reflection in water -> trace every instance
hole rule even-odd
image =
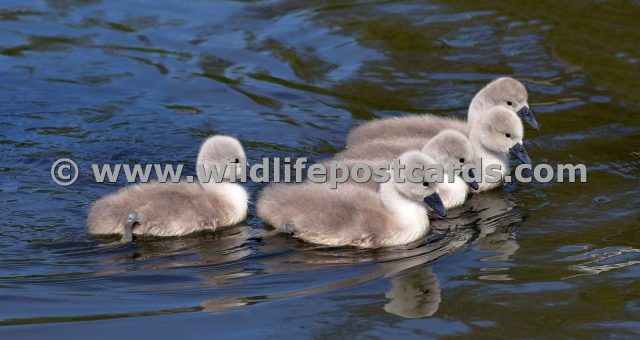
[[[407,318],[419,318],[433,315],[438,309],[441,299],[439,284],[437,277],[430,268],[425,268],[419,267],[391,278],[392,288],[384,295],[391,300],[384,306],[384,310],[390,313]]]
[[[177,239],[140,239],[132,245],[107,244],[89,249],[82,247],[58,251],[68,257],[79,256],[83,257],[99,255],[104,252],[113,252],[111,256],[100,259],[100,266],[94,266],[95,276],[100,277],[115,275],[136,276],[136,273],[149,273],[151,277],[156,277],[157,285],[133,288],[128,291],[149,294],[196,294],[204,289],[213,288],[217,297],[203,300],[200,305],[203,310],[215,313],[263,302],[323,293],[360,285],[386,276],[391,282],[391,289],[384,295],[388,300],[382,308],[387,312],[408,318],[430,317],[437,311],[440,301],[440,290],[436,273],[424,265],[462,249],[480,235],[484,238],[489,238],[496,234],[493,224],[483,224],[478,218],[486,209],[475,210],[470,208],[456,218],[434,222],[434,231],[428,240],[404,247],[372,250],[364,249],[322,247],[306,244],[286,236],[247,226],[224,228],[214,233],[205,233]],[[303,289],[292,290],[285,284],[283,290],[274,293],[270,286],[262,282],[264,275],[284,275],[297,282]],[[330,277],[324,279],[329,283],[316,285],[317,277],[304,278],[310,272],[336,270],[342,271],[347,266],[357,270],[340,281]],[[185,280],[175,275],[185,270],[197,271],[198,281]],[[483,202],[497,210],[498,199]],[[15,324],[26,322],[30,319],[15,319],[9,322]],[[25,283],[36,279],[23,278],[12,283]],[[235,295],[231,292],[238,289],[250,294]],[[487,251],[497,251],[502,248],[489,247]],[[199,311],[200,307],[193,306],[188,310]],[[106,314],[105,318],[124,317]],[[170,270],[175,274],[159,274]],[[143,311],[130,314],[150,313]],[[296,273],[300,274],[302,278],[296,278]],[[60,320],[76,317],[69,316]]]
[[[493,252],[497,255],[486,257],[483,261],[493,262],[506,261],[510,261],[519,248],[515,238],[515,228],[524,220],[518,208],[516,209],[514,201],[508,197],[505,198],[503,194],[495,192],[491,192],[486,195],[475,195],[470,199],[469,204],[476,213],[477,211],[477,217],[480,222],[480,234],[478,238],[478,243],[477,250],[483,252]]]
[[[499,193],[493,192],[486,195],[477,195],[473,196],[469,203],[474,211],[477,211],[477,216],[480,222],[480,233],[477,244],[476,250],[482,253],[494,253],[481,259],[482,262],[492,263],[494,265],[479,268],[480,271],[486,273],[477,277],[483,280],[502,281],[506,281],[514,279],[508,273],[510,266],[496,266],[495,263],[512,261],[515,254],[519,247],[515,238],[516,228],[524,219],[519,210],[515,207],[514,203],[510,198],[500,197]]]
[[[563,260],[569,262],[586,260],[583,262],[569,266],[569,269],[581,272],[583,274],[578,274],[565,278],[566,279],[578,276],[587,275],[593,275],[598,274],[612,270],[618,269],[640,264],[640,249],[629,247],[607,247],[609,248],[597,249],[581,254],[568,257]]]
[[[497,0],[407,1],[196,1],[4,0],[0,6],[0,155],[0,289],[0,326],[0,333],[46,334],[72,332],[79,338],[122,331],[126,337],[139,332],[140,321],[149,326],[150,336],[168,334],[180,320],[190,323],[190,331],[224,327],[233,336],[249,328],[264,331],[333,329],[340,335],[383,337],[387,335],[542,337],[623,337],[639,333],[635,320],[638,291],[639,155],[638,56],[638,2],[539,1],[519,4]],[[526,143],[534,162],[588,164],[589,184],[533,183],[473,196],[465,206],[452,211],[449,220],[435,220],[430,239],[401,248],[373,251],[319,247],[262,232],[261,222],[251,217],[245,225],[182,239],[140,241],[130,245],[106,245],[87,237],[84,226],[88,204],[121,186],[96,183],[82,170],[77,184],[63,189],[48,180],[51,161],[63,156],[75,159],[84,171],[93,163],[184,163],[190,170],[201,139],[216,132],[240,137],[252,162],[267,156],[307,157],[318,162],[342,148],[348,130],[365,119],[425,112],[463,117],[472,95],[488,81],[504,74],[523,79],[543,129],[536,131],[526,128]],[[418,293],[425,282],[439,282],[442,300]],[[237,307],[257,316],[234,325],[238,314],[223,312]],[[290,310],[298,303],[304,305],[305,317]],[[248,184],[253,196],[262,186]],[[418,323],[402,318],[425,316]],[[351,314],[365,300],[367,308]],[[198,313],[204,308],[217,313]]]
[[[478,235],[474,246],[475,250],[481,253],[490,253],[479,261],[490,263],[511,262],[519,247],[515,237],[517,226],[525,220],[512,198],[499,190],[485,193],[481,195],[472,195],[462,208],[454,210],[451,218],[438,224],[439,228],[454,229],[462,226],[477,229]],[[511,280],[512,278],[505,272],[509,270],[509,266],[494,266],[478,268],[486,274],[479,276],[480,279],[498,281]],[[454,213],[463,209],[466,209],[457,215]]]
[[[495,254],[481,259],[481,261],[491,263],[509,261],[519,247],[515,239],[515,231],[512,227],[523,221],[522,216],[511,199],[505,198],[503,194],[494,191],[481,195],[473,195],[463,207],[453,210],[451,218],[437,221],[435,228],[440,231],[445,230],[445,239],[449,239],[452,233],[456,238],[466,234],[471,239],[473,234],[477,235],[473,246],[478,252]],[[431,269],[422,266],[425,262],[419,260],[404,268],[413,268],[392,278],[392,289],[384,295],[392,300],[384,306],[385,311],[407,318],[416,318],[430,316],[436,312],[441,301],[439,283],[436,275]],[[479,276],[482,280],[511,280],[509,275],[501,273],[509,268],[490,266],[479,270],[492,273]]]
[[[299,263],[306,271],[315,270],[324,270],[330,267],[350,265],[362,263],[381,262],[372,270],[366,271],[359,275],[325,285],[274,294],[257,295],[241,297],[224,297],[202,301],[203,308],[208,311],[217,312],[236,307],[274,300],[321,293],[358,285],[382,277],[390,277],[394,280],[402,281],[402,276],[407,274],[402,272],[434,261],[439,258],[452,253],[462,248],[472,240],[474,233],[468,228],[458,230],[450,232],[434,242],[422,244],[415,248],[404,249],[400,248],[392,249],[367,250],[359,249],[325,249],[325,254],[318,254],[317,250],[296,252],[285,263],[281,258],[274,261],[266,259],[261,265],[276,268],[268,270],[272,274],[276,272],[285,272],[289,273],[297,271],[295,263]],[[393,308],[409,310],[413,308],[404,303],[409,300],[400,298]],[[432,284],[437,285],[437,280],[434,274]],[[405,294],[414,294],[409,291]],[[433,313],[437,308],[437,304],[434,308]],[[400,278],[395,278],[398,273]],[[399,293],[393,294],[400,297]],[[433,291],[439,290],[434,287]],[[304,261],[300,262],[303,257]]]
[[[515,231],[504,227],[516,224],[523,220],[512,201],[503,198],[499,193],[490,193],[485,196],[474,196],[467,205],[457,210],[463,210],[459,216],[434,222],[434,232],[430,237],[433,241],[392,249],[379,249],[375,250],[344,248],[331,248],[307,245],[298,251],[290,252],[287,257],[267,258],[260,261],[260,266],[269,274],[302,272],[312,270],[326,270],[333,267],[339,268],[345,265],[369,264],[374,261],[380,263],[374,269],[340,281],[305,289],[271,294],[231,297],[227,296],[203,301],[202,306],[206,311],[217,312],[261,302],[320,293],[358,285],[382,277],[389,277],[393,286],[385,295],[390,301],[384,306],[384,310],[390,313],[409,318],[415,318],[431,316],[437,311],[440,301],[440,290],[436,274],[424,265],[459,250],[477,238],[475,243],[480,252],[497,253],[481,260],[487,262],[495,262],[508,261],[518,248],[514,235]],[[287,236],[266,236],[265,249],[275,250],[284,245],[276,240]],[[488,280],[509,279],[506,274],[490,274],[479,278]],[[502,271],[508,268],[491,267],[486,270]],[[303,244],[295,240],[290,240],[299,244]]]

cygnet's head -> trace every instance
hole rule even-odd
[[[515,112],[521,119],[529,124],[533,129],[538,129],[539,125],[534,116],[528,104],[528,94],[526,88],[521,82],[509,77],[503,77],[495,80],[488,84],[478,93],[474,99],[481,108],[489,108],[495,106],[499,106]]]
[[[471,139],[477,140],[483,147],[493,152],[505,154],[509,153],[513,155],[524,164],[531,164],[531,161],[523,146],[523,128],[522,123],[518,117],[511,111],[502,107],[496,107],[486,110],[478,119],[478,127],[471,130]]]
[[[472,166],[474,162],[474,152],[470,141],[467,136],[456,130],[448,129],[440,132],[434,137],[423,147],[422,152],[431,157],[438,163],[444,167],[445,173],[449,169],[455,166],[459,167],[460,169],[464,168],[468,175],[463,177],[469,186],[475,190],[479,187],[477,182],[475,181]]]
[[[437,176],[432,176],[436,167],[441,167],[434,159],[417,150],[413,150],[403,153],[399,158],[399,164],[404,167],[399,170],[400,181],[394,181],[397,191],[402,195],[413,201],[421,201],[425,203],[434,210],[441,216],[446,216],[446,210],[440,197],[436,191],[438,185]]]
[[[198,178],[201,183],[216,181],[216,174],[214,170],[221,174],[224,169],[224,175],[221,176],[223,181],[230,181],[233,176],[234,172],[233,168],[235,168],[235,179],[239,178],[243,167],[246,163],[246,156],[243,148],[240,142],[236,139],[232,137],[222,135],[218,135],[209,138],[203,143],[200,149],[197,160],[197,172]]]

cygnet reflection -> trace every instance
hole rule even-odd
[[[431,268],[419,267],[396,276],[391,279],[392,287],[384,296],[391,300],[384,305],[384,310],[389,313],[397,315],[406,318],[419,318],[431,316],[437,312],[441,299],[441,294],[437,276],[433,272]]]

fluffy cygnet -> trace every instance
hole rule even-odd
[[[494,106],[483,113],[464,127],[468,134],[473,151],[474,172],[479,183],[478,192],[489,190],[500,186],[504,183],[503,179],[510,172],[509,161],[509,154],[513,155],[522,163],[531,164],[530,159],[522,144],[524,130],[521,121],[518,116],[508,109],[500,106]],[[384,153],[390,152],[396,142],[391,138],[372,142],[373,147],[363,146],[353,146],[354,154],[360,153],[374,157],[380,156]],[[423,122],[430,121],[436,124],[430,125],[426,124],[422,127],[426,135],[433,133],[429,127],[445,125],[449,121],[451,126],[459,127],[461,121],[451,118],[430,117],[424,117]],[[488,172],[487,166],[498,166],[497,171]],[[380,155],[376,155],[375,146],[380,146]]]
[[[488,84],[476,94],[471,102],[468,112],[468,121],[470,122],[476,119],[486,110],[496,106],[500,106],[515,112],[520,117],[522,121],[527,122],[533,129],[538,129],[539,125],[534,116],[528,104],[528,94],[526,88],[521,82],[509,77],[502,77],[493,81]]]
[[[367,248],[394,246],[410,243],[425,236],[430,228],[425,203],[444,216],[446,211],[436,191],[439,184],[427,181],[416,183],[409,181],[409,174],[407,169],[400,171],[401,179],[405,179],[403,183],[393,180],[381,184],[377,192],[363,186],[348,184],[341,185],[335,190],[326,185],[310,183],[292,185],[278,184],[267,187],[262,193],[257,204],[258,215],[270,224],[292,234],[296,237],[311,243],[335,246],[353,246]],[[406,166],[419,165],[425,167],[436,164],[434,160],[419,151],[415,150],[400,155],[400,163]],[[412,172],[414,177],[424,178],[427,172],[416,170]]]
[[[432,138],[441,131],[447,129],[453,129],[467,135],[469,127],[466,121],[457,118],[447,117],[443,117],[426,114],[424,115],[410,115],[371,121],[357,127],[350,132],[347,138],[347,150],[358,146],[376,141],[390,141],[405,138],[414,138],[426,140]]]
[[[439,185],[438,192],[447,208],[452,208],[460,206],[465,202],[469,189],[478,190],[479,186],[473,170],[475,154],[471,141],[463,134],[455,130],[444,130],[426,143],[422,149],[422,152],[431,157],[438,163],[444,167],[444,182]],[[453,172],[457,167],[461,170]],[[452,171],[453,173],[453,179],[451,180]]]
[[[346,149],[334,155],[333,160],[360,159],[383,159],[389,161],[395,159],[401,154],[409,150],[421,150],[430,139],[429,138],[413,137],[404,137],[406,138],[388,139],[377,139],[365,144],[359,144],[351,148]],[[452,131],[449,129],[445,131]]]
[[[531,161],[523,146],[523,128],[521,120],[509,110],[500,106],[496,106],[488,110],[477,118],[471,127],[469,137],[474,150],[476,163],[481,160],[481,164],[475,164],[478,178],[480,178],[478,191],[480,192],[492,189],[501,185],[504,183],[504,177],[510,172],[509,163],[509,154],[513,155],[522,163],[530,164]],[[495,173],[498,178],[492,178],[494,174],[489,173],[488,166],[500,166]]]
[[[464,204],[468,190],[468,186],[474,189],[478,189],[478,184],[474,178],[472,167],[474,159],[474,152],[470,140],[463,134],[455,130],[447,129],[442,131],[430,140],[419,138],[404,138],[397,140],[385,140],[359,145],[351,149],[347,149],[336,156],[336,162],[345,165],[350,168],[359,163],[371,166],[379,164],[382,160],[388,162],[402,153],[414,149],[420,149],[424,153],[432,158],[443,167],[444,175],[444,182],[439,185],[438,192],[447,209],[456,207]],[[451,178],[448,169],[455,167],[459,169],[455,173],[452,181],[448,180]],[[467,177],[458,175],[463,168],[467,173]],[[333,163],[329,161],[327,165]]]
[[[467,123],[461,120],[429,115],[409,115],[402,117],[395,117],[368,122],[353,129],[347,139],[347,148],[351,148],[357,145],[367,143],[377,139],[392,139],[408,137],[430,138],[444,129],[451,128],[467,134]],[[532,113],[527,102],[528,95],[525,86],[513,78],[504,77],[494,80],[478,92],[471,101],[468,112],[469,127],[486,110],[495,106],[503,107],[514,113],[530,124],[535,130],[539,126]]]
[[[239,184],[229,182],[233,174],[232,167],[236,168],[235,175],[241,174],[242,164],[246,164],[246,158],[243,147],[237,139],[220,135],[211,137],[204,142],[200,149],[197,160],[199,183],[161,183],[157,182],[140,184],[127,187],[100,199],[93,204],[87,219],[88,233],[96,235],[123,234],[122,242],[131,242],[133,235],[166,236],[180,236],[203,230],[214,230],[220,227],[234,225],[244,220],[247,214],[248,194]],[[215,175],[210,176],[214,165],[221,175],[222,182],[216,182]]]

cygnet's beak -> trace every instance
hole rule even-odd
[[[479,189],[479,185],[475,178],[475,176],[472,168],[469,168],[468,173],[468,179],[464,181],[474,190],[478,190]]]
[[[509,152],[514,156],[523,164],[532,164],[531,160],[526,151],[521,143],[517,143],[509,149]]]
[[[447,213],[442,201],[438,193],[434,193],[429,196],[428,196],[423,199],[424,203],[428,205],[431,208],[436,211],[437,214],[442,217],[446,217]]]
[[[524,121],[528,123],[533,129],[539,129],[539,124],[536,120],[532,111],[527,105],[524,105],[521,109],[516,112],[519,117]]]

